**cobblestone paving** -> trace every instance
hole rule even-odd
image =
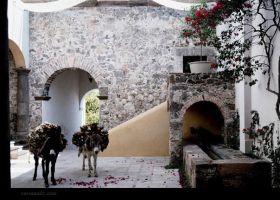
[[[97,162],[97,169],[98,177],[87,177],[88,173],[87,162],[86,160],[86,170],[82,172],[82,157],[77,157],[77,151],[66,151],[59,154],[56,167],[55,177],[57,181],[57,185],[50,185],[50,188],[180,188],[178,169],[166,169],[163,167],[169,163],[169,157],[98,157]],[[42,175],[41,164],[38,166],[37,181],[32,181],[34,169],[34,163],[33,156],[28,153],[19,157],[17,160],[11,160],[11,188],[44,188],[44,183]],[[49,181],[50,179],[50,173],[49,175]]]

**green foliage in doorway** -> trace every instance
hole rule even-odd
[[[97,96],[99,95],[99,91],[98,90],[94,90],[88,94],[85,98],[85,122],[86,124],[99,123],[99,100]]]

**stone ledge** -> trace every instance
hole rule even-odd
[[[186,145],[183,149],[183,154],[184,164],[186,174],[189,178],[191,183],[190,183],[193,188],[249,188],[253,187],[262,188],[271,188],[271,164],[269,161],[262,159],[253,159],[244,155],[244,153],[242,158],[238,159],[238,157],[233,157],[233,159],[220,159],[214,160],[212,159],[196,145]],[[224,147],[219,149],[220,152],[218,154],[222,153],[226,157],[232,157],[232,155],[242,154],[242,152],[236,150],[232,153],[231,149],[227,149]]]
[[[233,73],[226,71],[228,72],[220,71],[222,72],[210,73],[170,73],[169,76],[169,83],[172,84],[176,83],[177,84],[181,83],[182,84],[199,84],[204,83],[208,84],[221,83],[229,83],[233,84],[235,80],[231,79],[227,79],[226,80],[225,75],[230,75]]]

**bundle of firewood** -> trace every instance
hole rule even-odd
[[[62,143],[60,147],[59,146],[60,151],[62,151],[66,148],[67,142],[67,141],[64,137],[64,136],[61,132],[61,127],[57,125],[45,122],[38,126],[28,135],[27,140],[29,147],[30,152],[37,154],[40,149],[43,145],[46,139],[49,137],[57,136],[57,137],[61,136]]]
[[[73,144],[79,147],[83,146],[84,142],[85,144],[86,134],[83,132],[77,132],[73,134],[72,141]]]
[[[72,141],[73,144],[79,147],[83,146],[87,137],[87,136],[91,135],[98,134],[100,135],[102,139],[101,146],[101,151],[102,151],[107,148],[109,142],[108,131],[103,129],[105,128],[96,123],[91,123],[93,124],[85,125],[80,127],[80,131],[73,134]]]

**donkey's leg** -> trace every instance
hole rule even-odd
[[[33,181],[36,180],[37,176],[37,170],[39,162],[39,157],[34,154],[35,166],[34,174],[33,177]]]
[[[97,173],[96,169],[97,163],[97,156],[98,155],[94,154],[94,164],[93,162],[94,166],[94,176],[97,177],[98,176]]]
[[[87,170],[89,170],[88,177],[91,177],[91,172],[92,168],[91,163],[91,155],[89,152],[87,158],[88,156],[88,165],[89,169]]]
[[[83,155],[83,160],[82,169],[84,172],[85,168],[85,161],[86,157],[87,156]]]
[[[57,158],[57,154],[53,159],[52,157],[51,164],[51,181],[53,185],[56,185],[57,184],[54,176],[55,170],[55,166]]]
[[[49,170],[49,166],[50,160],[48,157],[46,160],[46,169],[44,178],[45,182],[45,187],[49,187],[48,178]]]
[[[91,162],[91,158],[90,157],[92,156],[91,153],[89,157],[90,159],[89,160],[89,166],[90,170],[94,170],[93,169]]]
[[[82,147],[79,147],[78,154],[78,158],[82,152]]]
[[[45,158],[42,158],[41,164],[42,166],[42,176],[45,177],[45,170],[46,172],[45,167],[46,162]]]

